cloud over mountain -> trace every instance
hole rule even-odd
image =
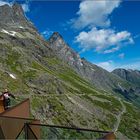
[[[98,29],[95,27],[88,31],[89,32],[84,31],[80,32],[78,36],[76,36],[76,42],[80,44],[80,48],[81,47],[83,51],[94,49],[95,49],[96,52],[109,53],[111,53],[118,50],[122,46],[126,44],[133,43],[133,40],[130,33],[126,31],[116,32],[115,30],[109,29]]]
[[[115,66],[113,61],[111,60],[108,61],[97,63],[97,65],[109,71],[113,71],[111,70],[115,69]]]

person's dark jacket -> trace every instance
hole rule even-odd
[[[7,110],[9,108],[10,104],[10,97],[14,98],[15,100],[15,96],[8,92],[3,92],[3,95],[2,93],[4,100],[3,99],[4,103],[3,101],[5,110]],[[7,98],[6,95],[5,94],[7,94]]]

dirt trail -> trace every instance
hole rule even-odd
[[[124,104],[119,97],[118,99],[122,106],[122,110],[119,114],[119,115],[116,116],[117,121],[116,122],[113,129],[113,132],[116,132],[118,130],[121,120],[122,115],[126,112],[126,108]]]

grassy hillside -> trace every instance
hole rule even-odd
[[[20,99],[21,98],[30,98],[31,104],[31,112],[33,117],[40,119],[42,123],[52,124],[59,125],[70,126],[104,130],[108,130],[112,131],[117,120],[117,116],[121,111],[122,107],[120,101],[111,94],[104,91],[98,90],[92,85],[88,82],[79,76],[66,64],[60,60],[55,56],[42,55],[37,52],[39,51],[32,48],[35,46],[27,46],[32,49],[25,48],[19,45],[15,46],[8,44],[0,44],[0,89],[2,92],[3,88],[7,88]],[[132,136],[139,139],[139,124],[135,123],[138,121],[139,123],[139,115],[134,115],[138,113],[138,109],[135,109],[135,113],[133,112],[134,106],[132,105],[130,110],[128,103],[126,103],[127,112],[124,114],[119,130],[123,136],[126,135],[126,137],[131,138]],[[13,74],[17,79],[12,79],[8,74]],[[127,115],[131,115],[127,121]],[[127,125],[130,121],[133,125]]]

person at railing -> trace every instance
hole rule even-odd
[[[11,97],[15,99],[15,96],[12,94],[11,94],[6,88],[2,94],[4,101],[4,109],[7,110],[10,106],[10,101],[11,103],[10,99]]]

